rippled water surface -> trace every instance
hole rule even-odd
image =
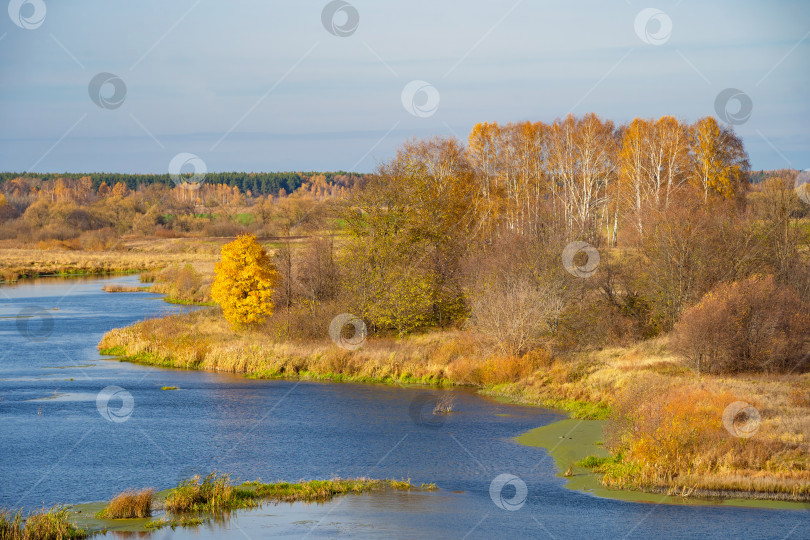
[[[106,293],[100,290],[104,283],[138,284],[132,276],[109,279],[38,280],[0,289],[0,507],[24,507],[103,500],[127,488],[151,486],[161,489],[175,485],[179,479],[214,470],[229,473],[235,479],[272,481],[355,476],[405,478],[415,483],[435,482],[441,490],[431,493],[387,493],[339,498],[326,504],[270,505],[198,528],[154,533],[155,538],[371,537],[568,538],[810,538],[808,512],[706,506],[696,507],[643,504],[603,499],[565,489],[552,461],[543,450],[517,445],[511,438],[561,417],[547,410],[501,404],[466,391],[456,391],[456,411],[439,426],[418,425],[411,414],[412,404],[425,393],[438,394],[437,390],[371,385],[302,383],[287,381],[258,381],[217,374],[158,369],[122,363],[100,356],[95,347],[105,331],[148,317],[183,309],[164,303],[150,293]],[[522,478],[528,488],[525,503],[513,512],[498,507],[489,493],[492,480],[505,472]],[[506,486],[502,494],[506,501],[515,496],[515,487]]]

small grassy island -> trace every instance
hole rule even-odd
[[[437,489],[434,484],[413,485],[406,480],[356,478],[352,479],[312,480],[295,483],[283,482],[272,483],[250,482],[233,485],[228,475],[212,473],[205,477],[195,476],[182,482],[175,488],[157,492],[150,488],[126,491],[116,496],[108,503],[92,503],[58,507],[31,513],[0,513],[0,538],[14,540],[57,538],[65,540],[88,538],[96,533],[110,530],[132,533],[161,529],[165,527],[193,527],[205,523],[218,513],[259,507],[264,504],[326,502],[338,496],[378,492],[384,490],[411,491],[432,491]]]

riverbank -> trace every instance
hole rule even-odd
[[[125,328],[113,329],[104,336],[97,347],[102,354],[115,356],[124,361],[167,368],[189,369],[239,374],[251,378],[415,385],[442,387],[464,386],[477,388],[486,394],[507,397],[513,402],[563,410],[577,418],[606,419],[609,408],[598,388],[576,388],[568,382],[572,370],[584,367],[576,363],[564,363],[539,355],[527,358],[491,355],[483,359],[478,352],[482,345],[462,332],[439,332],[402,339],[369,339],[360,350],[343,350],[330,342],[275,342],[260,331],[233,333],[215,310],[200,310],[187,314],[147,320]],[[526,396],[519,395],[504,383],[525,377],[544,366],[557,384],[547,385],[541,392]]]
[[[599,473],[598,479],[605,487],[684,494],[713,494],[738,498],[810,501],[810,455],[807,451],[810,419],[806,397],[810,376],[805,373],[785,377],[761,375],[726,377],[696,375],[668,353],[664,342],[647,342],[628,348],[603,350],[557,358],[538,350],[519,358],[498,355],[468,333],[455,331],[429,333],[401,339],[370,339],[355,351],[342,350],[328,341],[300,342],[274,340],[267,328],[233,334],[215,310],[203,310],[193,313],[145,321],[108,332],[98,345],[101,353],[119,356],[122,360],[155,366],[241,374],[248,377],[428,385],[439,387],[466,386],[476,388],[480,393],[524,404],[564,410],[576,419],[603,420],[614,412],[605,447],[615,455],[634,456]],[[753,404],[761,414],[755,438],[735,437],[722,422],[725,408],[738,400]]]
[[[566,487],[600,497],[633,502],[661,504],[737,506],[763,508],[798,510],[809,510],[810,506],[806,503],[783,500],[756,499],[750,497],[758,495],[754,492],[738,493],[729,491],[721,493],[707,490],[693,491],[689,497],[666,494],[670,488],[664,488],[658,493],[625,489],[608,489],[601,481],[602,475],[594,471],[588,462],[593,462],[595,458],[610,459],[610,454],[604,445],[603,431],[606,421],[565,419],[558,422],[537,428],[519,436],[515,439],[519,444],[545,449],[559,471],[557,476],[564,478]]]

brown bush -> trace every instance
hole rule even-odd
[[[79,238],[79,242],[82,249],[92,251],[102,251],[113,248],[119,241],[118,236],[112,228],[104,228],[102,229],[87,231],[81,234]]]
[[[810,307],[790,288],[777,284],[772,276],[755,276],[748,279],[730,284],[722,284],[711,291],[696,305],[686,311],[676,325],[673,336],[673,346],[700,372],[779,371],[796,369],[806,357],[810,332]]]
[[[180,236],[176,231],[170,229],[166,229],[162,227],[157,227],[154,231],[155,237],[160,238],[176,238]]]
[[[150,488],[137,491],[133,490],[124,492],[114,497],[106,507],[99,513],[99,517],[110,519],[142,518],[151,516],[152,507],[155,491]]]
[[[632,319],[622,313],[620,309],[606,300],[603,296],[591,294],[579,302],[574,301],[568,304],[561,313],[554,340],[555,347],[561,350],[581,350],[611,346],[626,345],[632,342],[637,336]]]
[[[525,237],[505,231],[486,249],[476,250],[466,258],[462,271],[465,275],[467,300],[470,316],[467,325],[499,349],[502,355],[517,356],[523,354],[542,343],[555,331],[559,316],[570,296],[568,285],[569,276],[559,262],[559,254],[562,249],[548,238]]]
[[[203,275],[196,271],[192,265],[187,264],[183,266],[173,265],[158,273],[147,274],[141,281],[146,282],[154,282],[151,291],[166,294],[169,300],[182,303],[210,303],[212,300],[210,296],[212,277],[207,275]]]
[[[207,236],[216,237],[234,237],[246,232],[246,229],[241,224],[224,217],[220,217],[207,223],[203,228],[203,234]]]
[[[756,228],[737,210],[737,205],[730,201],[718,201],[703,203],[701,197],[688,196],[685,191],[680,198],[665,211],[655,212],[648,218],[649,224],[640,251],[642,257],[636,261],[636,267],[630,270],[629,284],[640,296],[649,309],[653,324],[668,332],[683,312],[719,283],[745,279],[757,272],[761,272],[763,243],[755,240]]]

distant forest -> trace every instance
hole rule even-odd
[[[235,172],[221,172],[207,173],[205,179],[206,184],[222,184],[237,188],[243,193],[250,191],[252,195],[277,195],[282,188],[288,194],[294,192],[314,176],[323,176],[329,186],[334,183],[337,178],[360,177],[365,175],[339,171],[334,172],[261,172],[257,173]],[[97,191],[102,182],[111,187],[120,182],[124,183],[129,189],[135,191],[141,186],[147,186],[153,184],[162,184],[170,187],[174,186],[169,174],[133,174],[111,173],[29,173],[4,172],[0,174],[0,185],[15,178],[38,178],[44,180],[92,178],[92,190]]]
[[[749,180],[751,184],[757,184],[761,183],[770,178],[775,177],[781,176],[794,170],[792,169],[781,169],[777,170],[769,170],[749,171]],[[801,173],[803,171],[795,170],[797,173]]]

